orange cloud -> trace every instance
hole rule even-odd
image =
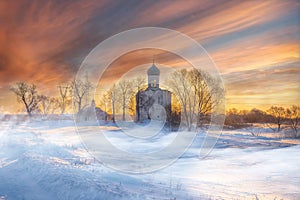
[[[236,102],[242,102],[246,105],[250,105],[256,102],[283,103],[285,98],[287,103],[297,102],[299,91],[296,85],[300,82],[294,75],[299,73],[292,65],[299,60],[299,37],[295,36],[299,34],[299,22],[291,22],[290,18],[296,18],[295,13],[300,4],[295,0],[283,1],[279,0],[269,1],[220,1],[216,2],[207,0],[203,1],[160,1],[150,2],[146,1],[130,2],[114,2],[93,0],[89,1],[62,1],[58,3],[54,1],[23,1],[0,1],[0,70],[0,91],[2,95],[0,104],[9,105],[13,97],[8,90],[9,84],[21,80],[38,83],[40,92],[55,93],[57,84],[67,81],[73,77],[85,55],[100,42],[115,33],[135,27],[152,26],[160,26],[174,29],[182,32],[201,42],[206,47],[222,73],[228,90],[228,103],[234,106]],[[146,62],[151,63],[153,53],[157,58],[157,62],[176,68],[188,65],[185,61],[167,52],[149,50],[127,55],[114,63],[106,72],[103,81],[108,84],[133,67]],[[261,77],[270,74],[281,84],[271,86],[271,81],[266,81]],[[285,17],[289,17],[284,25],[272,27]],[[273,71],[264,69],[273,67],[284,63],[284,67]],[[174,48],[185,49],[186,45],[173,42]],[[269,87],[271,92],[267,94],[258,87]],[[250,77],[254,81],[252,83],[247,76],[250,70],[254,70]],[[232,41],[226,41],[229,35]],[[281,93],[283,98],[276,98]],[[280,75],[285,79],[279,80]],[[269,101],[263,100],[265,96]],[[166,36],[161,36],[161,41]],[[240,87],[243,91],[239,92]]]
[[[299,5],[297,2],[289,1],[282,1],[278,0],[276,1],[266,1],[262,2],[254,1],[242,1],[238,3],[234,2],[222,5],[216,8],[212,8],[209,15],[201,17],[186,25],[179,27],[178,26],[178,30],[189,35],[198,40],[202,41],[205,39],[212,38],[229,33],[235,32],[255,25],[264,23],[268,21],[274,20],[288,13],[290,8]]]
[[[143,9],[141,11],[132,23],[133,25],[138,24],[152,24],[163,23],[174,20],[175,19],[181,19],[187,15],[191,15],[194,12],[199,12],[199,9],[203,9],[208,6],[214,3],[208,0],[201,1],[195,0],[190,0],[189,2],[177,0],[174,1],[158,1],[151,5],[146,7]]]
[[[300,46],[295,41],[290,43],[278,44],[274,44],[258,46],[254,42],[254,46],[247,48],[240,46],[236,46],[214,52],[211,55],[214,60],[217,64],[217,65],[223,73],[231,72],[236,71],[240,71],[260,68],[265,66],[272,65],[285,61],[295,61],[299,59],[299,54]]]
[[[93,16],[94,12],[105,6],[105,1],[91,1],[85,2],[79,1],[71,3],[65,3],[57,4],[52,1],[43,2],[39,1],[21,1],[17,3],[11,1],[6,3],[5,7],[2,14],[6,20],[4,28],[0,32],[0,40],[2,44],[0,48],[1,56],[5,58],[5,63],[2,64],[2,71],[0,74],[0,79],[2,83],[21,79],[39,82],[64,81],[71,74],[69,63],[65,62],[65,53],[73,48],[77,47],[76,40],[82,38],[82,28],[87,20]]]

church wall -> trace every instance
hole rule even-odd
[[[139,104],[139,106],[137,106],[137,113],[139,112],[140,121],[141,121],[149,119],[150,115],[149,116],[149,111],[153,104],[157,104],[161,105],[165,108],[167,116],[167,121],[169,120],[171,112],[171,92],[164,90],[159,89],[157,90],[152,90],[148,89],[144,91],[140,91],[136,96],[136,98],[140,97]],[[138,116],[136,116],[136,120],[138,120]],[[159,119],[159,117],[154,118],[157,119]]]

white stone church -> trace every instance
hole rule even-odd
[[[170,122],[171,114],[171,92],[167,90],[164,90],[159,87],[159,81],[160,71],[153,62],[151,67],[147,70],[148,80],[148,85],[147,89],[138,91],[136,95],[136,121],[141,122],[152,119],[155,120],[166,120],[166,122]]]

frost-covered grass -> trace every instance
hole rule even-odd
[[[134,199],[252,199],[300,199],[300,149],[299,140],[293,139],[286,140],[276,137],[267,131],[259,137],[255,137],[245,130],[225,131],[220,137],[213,151],[203,159],[198,159],[199,151],[204,135],[199,133],[190,149],[172,165],[153,173],[140,175],[129,175],[114,171],[105,167],[94,159],[84,148],[78,135],[73,120],[63,121],[40,121],[28,123],[0,122],[0,199]],[[127,138],[118,128],[110,124],[102,127],[111,141],[127,151],[136,146],[136,151],[141,151],[146,148],[155,149],[162,144],[168,145],[176,133],[163,134],[159,137],[142,142]]]

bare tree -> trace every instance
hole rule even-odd
[[[196,96],[197,104],[197,127],[199,127],[201,123],[201,117],[209,113],[217,106],[220,101],[221,98],[218,98],[223,92],[217,83],[215,79],[213,79],[208,73],[196,69],[192,69],[194,70],[189,71],[189,79],[192,89],[193,87],[194,95]],[[214,96],[217,97],[217,98],[214,98]]]
[[[172,98],[171,109],[171,113],[170,120],[171,130],[176,131],[178,130],[181,120],[181,106],[179,101],[177,97],[175,96],[177,95],[171,94],[172,95],[171,100]]]
[[[125,117],[126,113],[127,103],[129,100],[130,95],[132,92],[132,84],[133,86],[132,82],[131,82],[127,80],[125,80],[121,81],[118,85],[119,90],[120,90],[122,105],[122,120],[125,121]]]
[[[231,127],[236,128],[240,128],[244,127],[244,123],[242,117],[239,112],[236,108],[233,108],[229,109],[226,113],[226,115],[225,124],[230,126]]]
[[[135,110],[135,112],[137,116],[136,115],[136,120],[139,121],[140,121],[140,112],[137,112],[138,108],[138,107],[140,104],[140,95],[139,91],[145,87],[145,82],[146,84],[145,78],[139,77],[137,77],[137,78],[133,80],[133,87],[134,87],[136,91],[132,90],[135,92],[137,92],[136,94],[137,96],[135,97],[135,94],[133,94],[135,98],[134,98],[130,100],[131,102],[130,106],[131,105],[134,105],[134,101],[135,103],[135,107],[131,108],[131,112],[134,113],[134,108]]]
[[[40,95],[39,97],[40,101],[40,108],[41,114],[45,116],[49,114],[53,114],[57,111],[60,106],[60,103],[58,99],[53,97],[49,97],[44,95]]]
[[[292,105],[294,106],[292,106],[286,110],[286,116],[289,121],[290,124],[295,134],[295,137],[299,137],[298,134],[298,128],[300,121],[300,106]]]
[[[85,95],[87,95],[88,89],[90,88],[90,84],[82,81],[80,80],[73,80],[71,87],[72,85],[73,100],[75,104],[76,107],[77,105],[77,112],[80,112],[82,108],[82,105]]]
[[[28,116],[32,117],[32,112],[38,109],[38,105],[40,101],[40,100],[37,93],[36,86],[33,84],[28,84],[25,82],[18,82],[9,89],[17,96],[17,98],[18,102],[22,102],[24,105],[27,112]]]
[[[50,113],[52,114],[61,112],[60,108],[61,110],[61,108],[59,99],[54,97],[52,97],[50,98],[51,108]],[[70,101],[67,101],[66,105],[70,103],[67,103]]]
[[[256,137],[261,136],[262,132],[262,129],[258,127],[256,127],[252,124],[250,124],[250,125],[245,127],[245,131],[246,129],[250,134],[251,132],[251,135]]]
[[[118,89],[116,85],[115,84],[108,90],[107,94],[109,95],[107,96],[109,100],[110,98],[112,113],[112,119],[115,124],[116,110],[116,105],[118,101]]]
[[[41,114],[45,116],[46,115],[49,113],[50,107],[51,106],[50,99],[49,97],[44,95],[40,95],[39,97],[41,104],[40,102],[40,106]]]
[[[137,113],[136,110],[136,100],[137,100],[135,95],[133,94],[132,94],[129,99],[128,106],[127,104],[128,112],[131,114],[129,115],[135,116],[137,114],[139,115],[138,111]]]
[[[171,79],[168,82],[169,87],[178,99],[181,105],[182,109],[182,115],[186,123],[188,130],[190,131],[195,121],[198,128],[201,124],[202,119],[203,121],[203,116],[210,114],[213,110],[220,102],[221,98],[219,98],[223,91],[219,86],[216,80],[207,73],[196,69],[189,71],[184,69],[175,72],[171,75]]]
[[[268,113],[273,117],[274,121],[277,125],[278,128],[277,129],[278,133],[280,131],[281,125],[285,115],[285,109],[282,107],[272,106],[267,110],[267,114]]]
[[[101,100],[100,101],[100,107],[104,109],[105,115],[105,123],[107,120],[107,116],[108,118],[107,114],[108,106],[110,101],[108,92],[104,93],[104,94]]]
[[[241,113],[241,114],[245,120],[246,121],[250,123],[254,123],[265,122],[268,120],[268,116],[267,115],[264,111],[254,108],[249,111],[242,111],[245,113]]]
[[[189,73],[187,70],[183,69],[184,70],[176,71],[171,75],[171,79],[168,80],[168,84],[173,93],[175,94],[179,101],[182,106],[182,113],[185,120],[188,131],[192,131],[192,126],[194,119],[195,115],[195,111],[197,104],[196,99],[197,101],[196,96],[192,89],[191,90],[191,85],[189,79]]]
[[[64,114],[67,106],[69,103],[68,99],[67,101],[68,95],[69,90],[70,92],[71,86],[68,84],[64,85],[66,86],[59,85],[58,87],[60,96],[60,102],[61,114]]]

